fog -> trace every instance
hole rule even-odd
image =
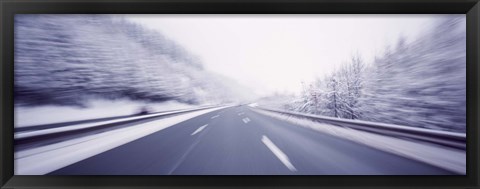
[[[360,53],[369,64],[375,56],[382,53],[387,46],[392,45],[402,36],[408,39],[414,39],[420,31],[425,30],[438,15],[129,15],[125,17],[146,27],[160,32],[181,44],[192,53],[200,56],[207,69],[234,79],[242,84],[251,88],[253,93],[263,96],[272,94],[276,92],[286,92],[298,94],[301,89],[301,82],[310,82],[317,78],[322,78],[348,59],[353,54]]]

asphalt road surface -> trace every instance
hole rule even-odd
[[[288,175],[292,174],[307,175],[405,175],[454,174],[448,171],[366,146],[285,122],[253,111],[247,106],[236,106],[215,111],[190,119],[147,136],[110,150],[50,173],[52,175]]]

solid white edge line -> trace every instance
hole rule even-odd
[[[290,161],[287,155],[280,150],[267,136],[263,135],[262,137],[262,141],[273,153],[289,170],[294,172],[297,171],[297,170]]]
[[[191,135],[192,136],[200,132],[207,126],[209,125],[207,124],[205,125],[204,125],[195,130]]]

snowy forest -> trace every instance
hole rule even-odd
[[[252,91],[231,78],[207,70],[201,59],[181,45],[156,30],[152,30],[119,16],[99,15],[15,15],[15,78],[14,91],[16,107],[31,107],[48,105],[86,107],[90,99],[126,99],[134,101],[153,102],[175,101],[180,103],[196,105],[256,102],[260,105],[287,110],[340,118],[362,120],[459,132],[466,132],[466,25],[464,16],[439,16],[431,27],[427,28],[417,37],[411,40],[400,36],[395,44],[386,45],[382,53],[377,54],[372,62],[366,62],[361,53],[355,53],[344,62],[331,62],[337,66],[335,70],[325,76],[321,75],[313,82],[301,82],[302,90],[295,94],[277,93],[255,101]]]
[[[82,107],[90,99],[121,99],[125,98],[129,100],[159,102],[172,100],[187,104],[214,104],[232,102],[236,99],[241,99],[241,86],[224,76],[206,71],[203,67],[201,60],[174,41],[169,39],[157,31],[149,30],[138,24],[129,21],[119,16],[97,15],[16,15],[15,21],[15,102],[17,106],[57,105]]]
[[[385,48],[384,53],[376,55],[374,61],[370,63],[365,62],[360,54],[355,54],[334,71],[327,76],[310,83],[302,82],[302,91],[297,95],[281,94],[265,97],[260,101],[262,105],[287,110],[334,117],[348,119],[354,119],[426,128],[459,132],[465,132],[466,128],[466,35],[465,18],[460,16],[450,16],[437,19],[432,27],[425,30],[418,38],[408,41],[402,37],[398,39],[397,43]]]

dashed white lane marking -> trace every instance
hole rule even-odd
[[[245,112],[241,112],[237,114],[240,116],[244,114],[244,113]]]
[[[289,170],[294,172],[297,171],[296,169],[290,161],[287,155],[280,150],[267,136],[263,135],[262,137],[262,141],[274,154]]]
[[[245,123],[247,123],[251,121],[248,117],[244,118],[241,120]]]
[[[214,119],[220,116],[218,115],[214,115],[216,116],[212,116],[211,119]]]
[[[200,127],[191,134],[191,136],[192,136],[200,132],[206,127],[209,125],[207,124],[205,125],[204,125]]]

